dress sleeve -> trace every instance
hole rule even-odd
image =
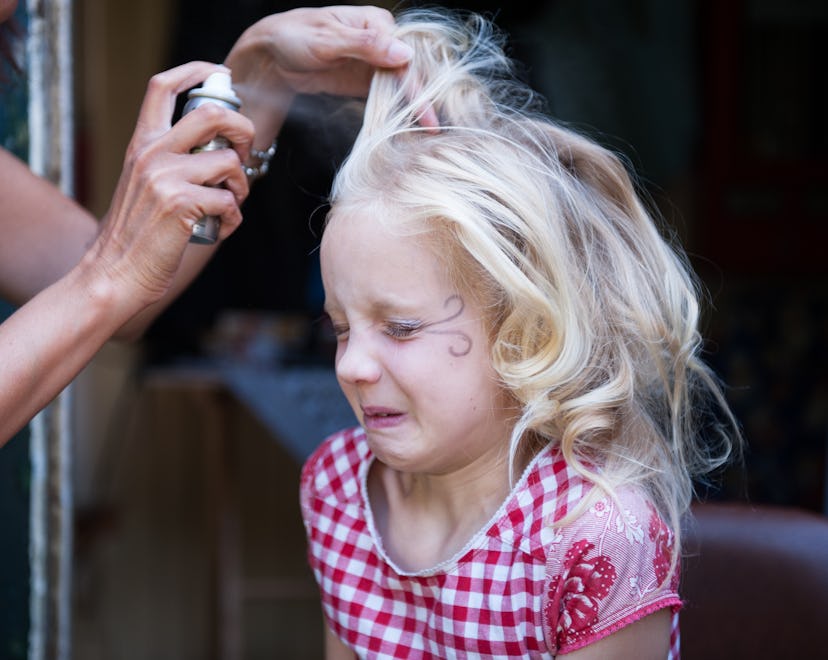
[[[671,571],[671,560],[674,550],[673,535],[653,506],[640,494],[631,489],[620,492],[615,500],[608,498],[599,500],[571,523],[557,529],[547,558],[547,581],[543,617],[547,639],[556,654],[563,654],[591,644],[657,610],[670,606],[676,615],[681,604],[677,589],[678,569]]]

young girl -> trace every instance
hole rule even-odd
[[[301,495],[311,563],[320,588],[326,621],[328,657],[471,657],[664,658],[678,656],[680,523],[692,496],[691,476],[723,462],[732,442],[698,437],[699,403],[710,400],[733,422],[712,376],[699,360],[698,309],[693,280],[683,259],[662,239],[618,158],[537,112],[531,92],[514,79],[497,35],[487,21],[418,11],[398,17],[398,35],[416,52],[405,74],[380,72],[374,76],[361,133],[334,184],[331,212],[320,249],[327,308],[337,339],[336,375],[361,425],[327,438],[304,466]],[[425,112],[436,112],[440,129],[422,127],[417,120]]]

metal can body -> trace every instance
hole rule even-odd
[[[187,114],[204,103],[213,103],[232,110],[238,111],[240,103],[229,86],[229,79],[227,90],[220,90],[219,96],[212,94],[210,88],[206,85],[191,91],[188,100],[183,109],[182,116]],[[201,244],[214,244],[218,237],[220,226],[220,217],[207,215],[199,219],[193,226],[190,242]],[[209,142],[192,149],[191,153],[229,148],[231,145],[230,141],[222,136],[218,136]]]

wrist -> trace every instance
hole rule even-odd
[[[273,34],[255,24],[246,30],[233,47],[223,63],[230,69],[234,89],[242,102],[240,111],[254,123],[255,133],[252,149],[261,152],[267,152],[282,126],[296,95],[295,91],[275,63],[277,57],[274,51]]]
[[[129,313],[124,305],[118,303],[123,299],[118,294],[117,280],[112,269],[103,266],[100,259],[90,250],[68,275],[70,286],[75,287],[80,291],[89,309],[102,318],[111,317],[128,318]]]
[[[269,170],[271,161],[277,150],[278,141],[274,139],[270,146],[265,150],[261,150],[251,149],[250,158],[242,167],[248,179],[251,183],[264,176]]]
[[[45,296],[43,301],[54,300],[49,306],[54,314],[67,320],[63,328],[64,339],[74,346],[82,342],[97,346],[104,343],[133,315],[132,306],[123,304],[124,298],[118,296],[116,284],[85,256],[78,264],[41,294]]]
[[[142,280],[138,271],[123,259],[113,260],[107,257],[101,247],[102,237],[82,258],[69,274],[71,285],[83,293],[84,299],[93,313],[100,318],[100,322],[114,331],[142,310],[157,300],[163,294],[160,290],[156,293],[141,284]]]

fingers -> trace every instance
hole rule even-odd
[[[195,61],[176,67],[155,75],[150,81],[139,113],[138,124],[151,130],[162,131],[170,127],[177,95],[186,90],[193,87],[202,82],[212,73],[219,71],[228,71],[223,65]]]
[[[430,133],[438,133],[440,126],[436,111],[431,103],[427,99],[422,99],[421,88],[421,84],[412,77],[397,75],[408,101],[415,104],[419,101],[416,111],[413,119]]]
[[[192,62],[154,76],[150,83],[139,117],[139,123],[128,153],[126,173],[136,167],[143,177],[171,182],[174,190],[191,183],[205,192],[208,186],[225,186],[229,191],[238,215],[238,207],[249,193],[249,184],[240,164],[248,157],[254,131],[253,123],[242,114],[216,104],[206,103],[186,115],[174,127],[170,125],[175,98],[179,93],[194,86],[215,70],[227,70],[222,66],[201,62]],[[220,135],[230,141],[232,148],[192,154],[194,148],[207,143]]]
[[[359,58],[376,67],[391,68],[401,68],[411,60],[415,52],[408,44],[393,36],[396,26],[393,15],[386,10],[375,7],[336,7],[331,9],[342,24],[342,37],[345,42],[350,44],[349,56]],[[434,133],[439,128],[439,121],[433,107],[429,105],[419,109],[416,119],[419,124]],[[408,98],[414,98],[419,89],[408,89]]]
[[[143,232],[142,225],[166,225],[172,217],[189,226],[204,215],[220,215],[227,226],[222,228],[221,236],[227,236],[241,221],[240,206],[249,192],[249,185],[237,153],[231,149],[222,149],[192,153],[173,153],[159,145],[157,140],[135,156],[135,160],[125,168],[120,186],[125,192],[121,195],[124,212],[122,220],[127,224],[120,229],[136,236]]]
[[[416,119],[421,126],[429,130],[430,133],[438,133],[440,126],[436,112],[433,107],[429,105],[429,106],[423,109]]]
[[[336,45],[340,55],[360,59],[373,66],[395,68],[403,65],[409,61],[413,55],[413,50],[409,45],[393,36],[396,26],[393,16],[389,11],[376,7],[342,6],[330,8],[331,13],[338,23],[340,43]]]
[[[174,126],[170,124],[177,95],[201,82],[211,73],[224,67],[202,62],[193,62],[154,76],[149,84],[117,188],[98,239],[102,263],[111,264],[115,272],[126,273],[128,282],[139,282],[138,290],[149,295],[150,303],[167,291],[181,262],[181,257],[190,237],[193,224],[206,215],[221,217],[220,238],[225,238],[236,229],[241,221],[240,205],[248,193],[248,183],[241,166],[241,158],[246,158],[253,133],[251,121],[238,113],[218,106],[203,105]],[[217,135],[224,135],[234,143],[234,148],[192,153],[192,147],[208,142]]]
[[[171,161],[167,168],[167,175],[172,179],[182,180],[197,185],[209,187],[222,187],[227,189],[232,193],[237,205],[241,205],[249,193],[249,183],[237,155],[231,150],[218,150],[183,156]]]
[[[249,192],[249,183],[237,154],[230,148],[192,154],[176,155],[160,160],[146,169],[145,180],[167,181],[176,186],[189,184],[205,188],[223,187],[230,191],[237,207],[245,200]]]
[[[241,165],[248,156],[253,135],[253,126],[249,119],[235,112],[209,104],[205,104],[185,116],[170,132],[170,140],[175,134],[175,140],[187,150],[188,145],[197,144],[202,145],[220,135],[231,141],[233,148],[204,151],[193,153],[186,152],[175,160],[180,163],[168,175],[197,184],[208,186],[223,186],[231,191],[238,206],[242,203],[249,193],[249,182]],[[215,120],[209,120],[215,115]]]
[[[240,113],[212,103],[205,103],[182,117],[164,138],[168,143],[168,149],[178,153],[187,153],[197,146],[206,144],[218,136],[228,139],[242,162],[248,158],[251,144],[254,136],[254,127],[250,119]]]
[[[130,148],[139,150],[154,140],[161,140],[169,151],[184,153],[221,135],[229,139],[242,161],[247,159],[254,132],[254,128],[250,120],[239,113],[216,104],[205,103],[184,117],[171,129],[171,121],[177,96],[182,92],[193,87],[204,80],[211,72],[228,70],[225,66],[202,62],[191,62],[156,75],[150,81],[139,115],[135,133]]]
[[[198,220],[205,216],[217,216],[221,218],[219,233],[219,240],[223,240],[232,233],[240,224],[242,220],[242,214],[234,196],[231,191],[221,188],[208,188],[193,186],[190,191],[193,202],[187,208],[187,212],[181,214],[181,219],[191,228]]]

